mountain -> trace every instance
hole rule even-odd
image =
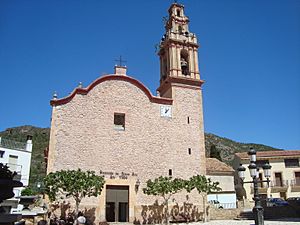
[[[270,151],[281,150],[283,149],[278,149],[268,146],[260,144],[250,143],[242,143],[231,140],[227,138],[221,137],[218,136],[210,133],[205,133],[205,139],[206,155],[209,156],[210,154],[210,150],[214,145],[216,148],[220,153],[221,158],[223,162],[227,163],[228,165],[232,165],[233,160],[234,158],[234,154],[240,152],[248,152],[250,148],[251,147],[252,147],[257,151]]]
[[[26,142],[27,135],[33,135],[33,145],[31,166],[30,177],[30,185],[35,188],[37,182],[42,180],[46,173],[45,167],[44,156],[44,150],[48,147],[50,132],[50,128],[42,128],[26,125],[28,126],[23,126],[11,128],[8,128],[4,131],[0,132],[0,137],[8,139],[17,141]],[[213,145],[220,152],[221,160],[230,165],[231,165],[235,152],[247,152],[251,146],[258,151],[279,150],[265,145],[250,143],[241,143],[209,133],[205,134],[206,155],[210,156],[210,148],[211,150]]]

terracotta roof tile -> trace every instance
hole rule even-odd
[[[296,156],[300,157],[300,150],[283,150],[279,151],[257,151],[257,158],[261,158],[276,157],[283,157],[292,156]],[[242,159],[248,159],[249,157],[246,151],[242,153],[236,153],[235,155]]]
[[[218,173],[223,172],[227,173],[230,172],[234,172],[234,169],[223,162],[222,162],[215,158],[206,158],[206,170],[207,174]]]

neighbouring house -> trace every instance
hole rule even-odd
[[[121,63],[115,67],[115,73],[100,77],[86,87],[79,86],[67,97],[59,98],[55,95],[51,101],[52,109],[52,115],[49,150],[46,156],[48,160],[47,167],[47,173],[65,169],[71,169],[94,170],[97,174],[105,177],[105,185],[100,196],[96,198],[88,198],[83,200],[80,206],[95,210],[95,224],[101,221],[116,222],[134,222],[144,224],[159,220],[163,213],[159,197],[146,195],[142,192],[148,179],[154,179],[160,176],[170,176],[177,178],[187,179],[195,175],[206,175],[206,166],[201,86],[203,82],[200,78],[198,62],[198,45],[196,35],[189,30],[189,19],[184,12],[184,6],[174,2],[168,10],[169,17],[165,25],[165,32],[160,42],[158,54],[160,62],[160,75],[157,76],[160,83],[155,96],[140,82],[127,74],[127,68]],[[202,219],[204,212],[201,198],[195,189],[190,193],[183,192],[176,194],[174,198],[180,207],[185,204],[189,195],[193,205],[193,214]]]
[[[300,150],[286,150],[284,151],[258,151],[256,158],[257,158],[258,174],[260,180],[265,180],[262,167],[267,161],[272,167],[271,172],[270,184],[268,188],[267,183],[263,183],[259,184],[259,194],[263,197],[283,198],[284,199],[291,197],[300,197],[300,166],[299,162],[300,158]],[[236,170],[241,163],[246,169],[249,164],[249,157],[246,152],[244,153],[236,153],[234,160],[234,169]],[[244,184],[244,188],[246,193],[246,198],[251,201],[253,194],[253,186],[249,184]],[[249,173],[248,168],[245,172],[245,181],[249,181],[252,180]]]
[[[0,163],[2,163],[8,166],[11,171],[15,171],[18,175],[14,178],[17,179],[23,183],[23,186],[28,186],[29,182],[30,168],[31,163],[32,147],[33,146],[32,141],[32,136],[27,136],[27,141],[25,142],[18,142],[13,140],[2,138],[0,136]],[[15,197],[16,197],[20,196],[22,188],[24,187],[20,187],[18,188],[14,188]]]
[[[210,202],[214,204],[217,208],[236,208],[236,195],[234,183],[234,169],[223,162],[222,162],[215,158],[207,158],[206,161],[206,173],[207,177],[211,179],[214,182],[219,182],[219,187],[223,188],[222,189],[221,191],[214,193],[208,194],[207,199],[208,197],[208,202]]]

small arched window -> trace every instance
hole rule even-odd
[[[177,16],[180,17],[181,16],[180,9],[177,9],[176,12]]]
[[[181,65],[181,71],[183,75],[189,75],[189,63],[188,54],[187,50],[182,50],[180,55],[181,57],[180,61]]]
[[[181,25],[179,25],[178,28],[178,33],[181,34],[183,33],[183,29]]]

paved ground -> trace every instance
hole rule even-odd
[[[254,220],[214,220],[216,221],[212,221],[204,223],[200,222],[184,223],[177,223],[179,224],[174,223],[170,223],[170,225],[255,225]],[[300,225],[300,218],[296,218],[298,219],[291,219],[271,220],[266,220],[264,221],[264,225]],[[108,223],[111,225],[133,225],[135,224],[129,223]]]
[[[190,225],[254,225],[254,221],[252,220],[215,220],[217,221],[212,221],[204,223],[190,223]],[[265,220],[264,225],[300,225],[300,219],[288,219],[286,220]]]

